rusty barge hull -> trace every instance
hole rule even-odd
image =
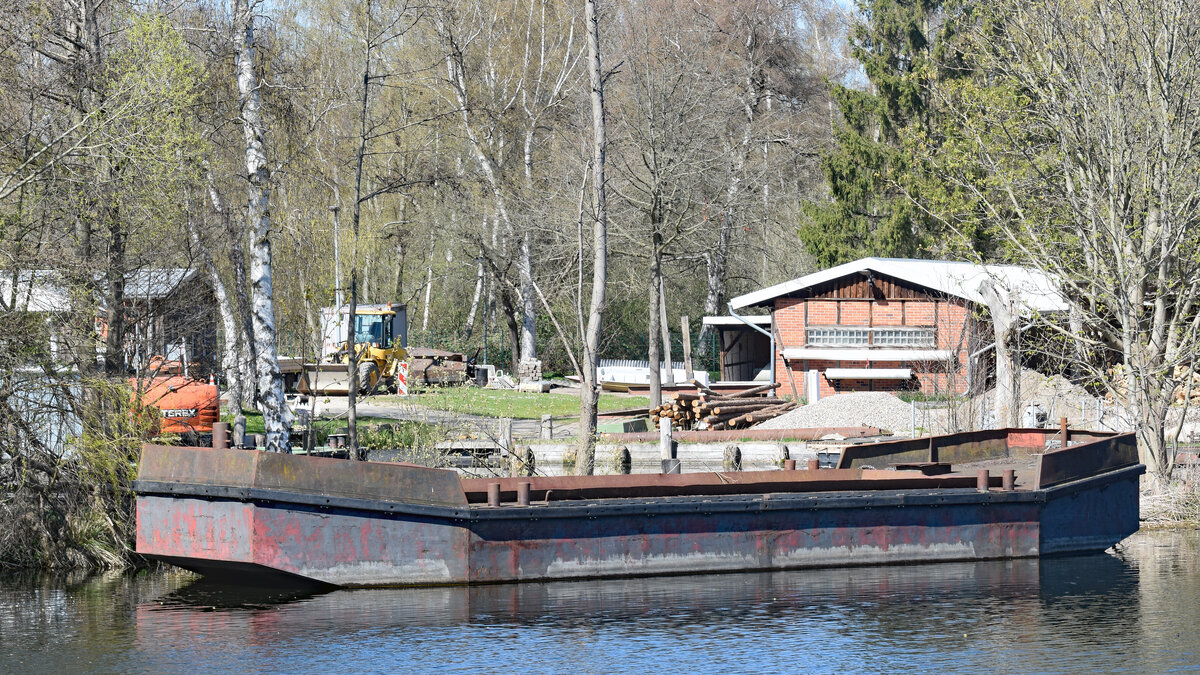
[[[1139,465],[1131,436],[1095,440],[1060,452],[1089,452],[1085,476],[1050,472],[1057,484],[1002,491],[996,475],[985,492],[975,488],[976,476],[923,476],[919,472],[850,469],[703,474],[461,480],[452,472],[412,466],[209,449],[147,446],[137,484],[138,552],[204,574],[249,583],[275,581],[346,586],[392,586],[483,583],[1012,558],[1105,549],[1137,530]],[[485,504],[487,482],[500,483],[501,506]],[[530,489],[530,505],[512,503],[523,489]]]

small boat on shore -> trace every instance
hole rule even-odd
[[[484,583],[1013,558],[1104,550],[1138,530],[1139,477],[1144,473],[1132,434],[1036,429],[1003,429],[849,446],[834,469],[543,477],[463,478],[453,471],[399,463],[363,462],[252,451],[146,445],[136,481],[138,553],[209,576],[245,584],[278,583],[361,587]]]

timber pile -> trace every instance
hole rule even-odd
[[[1173,404],[1183,406],[1200,406],[1200,374],[1185,366],[1176,365],[1173,374],[1175,380],[1181,383],[1175,387],[1173,394]]]
[[[773,383],[735,394],[723,395],[712,391],[696,380],[692,380],[692,384],[697,387],[696,393],[682,392],[673,394],[668,401],[657,407],[650,409],[651,419],[657,426],[662,418],[670,418],[674,427],[681,430],[695,429],[702,423],[710,430],[720,430],[745,428],[773,418],[796,408],[798,404],[775,397],[772,391],[779,387],[779,383]]]
[[[1178,383],[1172,393],[1172,404],[1177,406],[1200,407],[1200,373],[1196,372],[1184,365],[1176,365],[1173,370],[1173,379]],[[1128,400],[1126,380],[1126,372],[1124,364],[1117,364],[1108,370],[1114,384],[1109,391],[1104,395],[1108,403],[1115,403]],[[1117,396],[1114,400],[1114,390]]]

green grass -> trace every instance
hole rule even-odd
[[[959,403],[967,400],[966,397],[947,393],[929,394],[918,391],[905,391],[896,393],[897,398],[905,402],[952,403]]]
[[[359,442],[362,447],[367,448],[421,447],[435,444],[447,437],[448,432],[440,426],[413,420],[401,420],[384,417],[358,416]],[[346,420],[341,418],[334,420],[318,420],[313,424],[318,434],[317,445],[323,445],[328,434],[345,430]],[[259,434],[266,433],[261,413],[245,413],[247,434]],[[232,424],[234,416],[227,413],[222,416],[222,420]],[[382,429],[383,424],[394,425],[392,429]]]
[[[557,417],[579,417],[579,400],[573,396],[546,393],[544,394],[472,387],[444,387],[419,390],[403,398],[391,396],[378,397],[378,402],[386,404],[407,403],[440,410],[485,416],[521,419],[538,419],[547,414]],[[599,403],[600,411],[609,411],[633,408],[646,408],[650,405],[648,397],[602,394]]]

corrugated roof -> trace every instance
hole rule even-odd
[[[992,279],[1001,293],[1015,293],[1023,311],[1055,312],[1067,310],[1067,304],[1049,277],[1036,270],[1014,265],[983,265],[963,262],[869,257],[837,266],[734,298],[729,302],[734,309],[767,305],[776,298],[789,295],[829,281],[866,271],[872,271],[984,305],[985,301],[979,289],[984,280]]]
[[[17,284],[17,307],[26,311],[39,312],[67,312],[71,309],[70,301],[62,275],[56,270],[28,270],[19,272]],[[127,298],[142,300],[156,300],[169,296],[198,272],[193,268],[162,268],[137,270],[127,273],[124,293]],[[6,303],[11,296],[12,286],[11,275],[0,279],[0,292]],[[96,279],[103,285],[103,279]],[[103,305],[103,296],[99,300]]]
[[[180,286],[196,274],[197,268],[159,268],[157,269],[142,269],[131,272],[126,275],[124,296],[139,299],[159,299],[169,296]]]

